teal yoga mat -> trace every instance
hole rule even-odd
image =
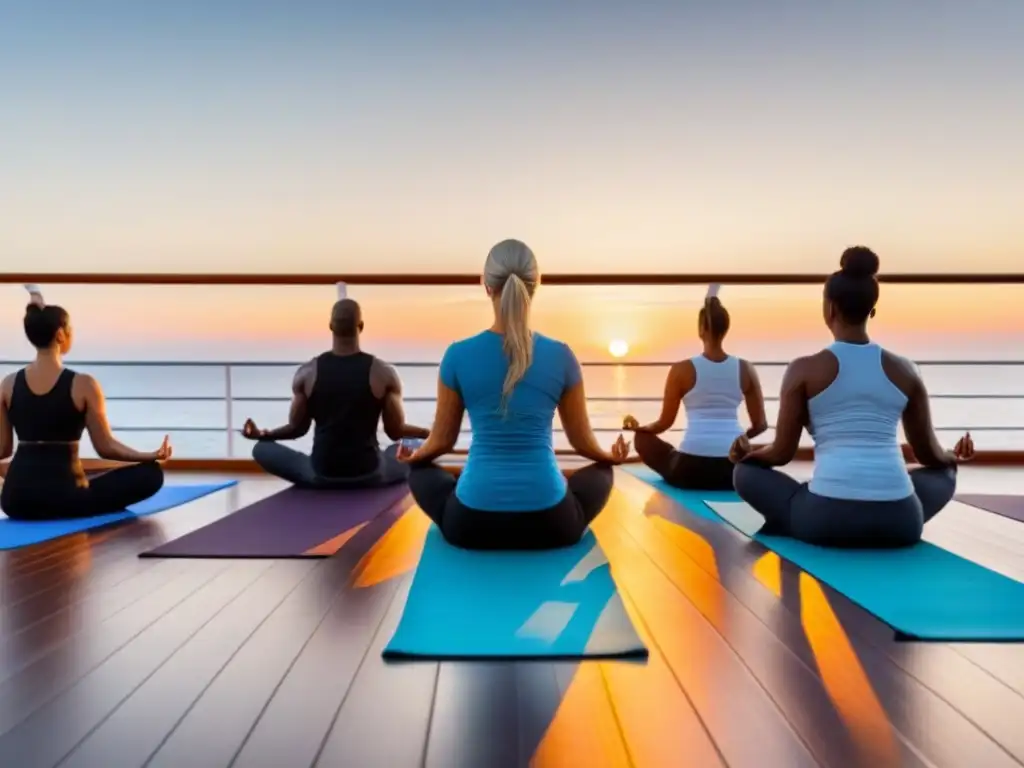
[[[634,629],[615,586],[606,557],[590,531],[575,547],[537,552],[487,552],[460,550],[447,543],[436,526],[431,526],[398,628],[382,654],[386,658],[421,658],[439,660],[494,659],[521,659],[646,658],[648,651]]]
[[[644,479],[700,517],[724,521],[823,582],[893,628],[898,639],[956,642],[1003,642],[1024,640],[1024,584],[1016,581],[927,542],[899,550],[850,550],[822,548],[784,537],[758,535],[764,518],[734,494],[681,491],[653,478],[653,473],[630,470],[632,474]]]
[[[237,481],[232,480],[213,484],[175,485],[165,486],[151,498],[131,507],[126,511],[86,518],[29,522],[12,520],[0,516],[0,550],[10,550],[54,539],[66,535],[101,527],[116,522],[164,511],[234,485]]]

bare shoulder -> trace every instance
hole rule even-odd
[[[9,404],[13,391],[16,374],[12,373],[3,378],[0,382],[0,397],[2,397],[4,405]]]
[[[918,366],[910,359],[884,349],[881,353],[882,368],[887,377],[902,391],[909,396],[923,385]]]
[[[97,379],[90,374],[76,373],[72,385],[72,391],[85,394],[100,393],[102,389]]]
[[[396,385],[400,383],[400,378],[397,369],[394,365],[383,360],[375,357],[372,364],[371,371],[371,375],[378,381],[391,385]]]

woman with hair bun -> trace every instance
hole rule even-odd
[[[610,452],[603,450],[596,440],[590,424],[580,365],[568,345],[532,331],[529,320],[532,298],[541,278],[532,249],[518,240],[504,240],[493,247],[486,258],[482,282],[495,313],[491,329],[450,345],[440,364],[436,417],[428,438],[416,451],[403,447],[398,457],[412,464],[409,481],[413,497],[450,543],[466,549],[550,549],[576,544],[608,500],[613,482],[612,466],[625,460],[630,448],[620,435]],[[571,447],[581,456],[596,463],[576,470],[566,482],[553,450],[552,424],[556,409]],[[458,479],[433,461],[454,449],[467,410],[473,431],[467,462]]]
[[[636,450],[642,461],[671,485],[683,489],[706,490],[733,490],[733,464],[729,457],[730,448],[737,436],[755,437],[767,429],[762,389],[754,366],[748,361],[728,355],[723,349],[723,342],[730,326],[730,315],[717,296],[717,285],[709,288],[704,305],[698,313],[698,334],[703,344],[703,353],[673,365],[667,376],[661,412],[659,419],[642,427],[633,416],[625,416],[623,423],[624,429],[634,431]],[[671,429],[677,417],[681,402],[685,409],[688,424],[679,450],[657,436]],[[744,432],[738,418],[738,407],[745,401],[751,427]]]
[[[120,511],[155,494],[163,485],[163,469],[156,463],[172,456],[167,436],[156,452],[137,452],[114,439],[105,412],[105,400],[101,387],[91,376],[79,374],[63,365],[62,358],[71,349],[72,333],[69,314],[60,306],[46,305],[37,286],[28,286],[31,298],[24,320],[25,335],[36,350],[35,360],[23,369],[6,377],[0,385],[0,462],[13,455],[0,492],[0,509],[12,520],[39,520],[86,517]],[[85,429],[100,458],[131,463],[88,480],[79,459],[79,443]],[[19,444],[14,452],[15,433]]]
[[[956,488],[957,466],[973,457],[974,445],[969,433],[960,438],[951,452],[941,448],[932,425],[927,390],[914,364],[870,341],[866,324],[874,315],[879,295],[877,254],[859,245],[843,252],[839,269],[830,276],[824,286],[823,316],[836,342],[816,354],[793,361],[784,375],[775,438],[771,444],[754,450],[743,436],[737,439],[730,454],[736,463],[734,478],[737,494],[765,517],[764,534],[788,536],[823,546],[880,548],[910,546],[921,539],[923,525],[951,501]],[[793,460],[804,426],[815,440],[814,473],[809,483],[800,483],[776,469]],[[922,466],[908,472],[898,439],[900,421],[911,449]]]

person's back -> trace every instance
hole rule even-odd
[[[80,462],[78,448],[86,426],[86,414],[76,407],[72,395],[72,387],[76,374],[71,369],[62,368],[53,386],[42,392],[34,392],[28,381],[27,368],[18,371],[14,379],[8,412],[10,421],[19,444],[12,462],[15,476],[25,479],[14,486],[22,498],[42,499],[55,488],[77,487],[85,484],[85,475]]]
[[[694,368],[696,378],[695,385],[683,397],[687,425],[679,451],[696,456],[715,457],[726,457],[733,442],[744,430],[739,421],[738,410],[744,399],[741,381],[740,359],[732,356],[726,356],[724,360],[714,361],[703,355],[698,355],[689,360]]]
[[[476,549],[546,549],[575,545],[607,502],[614,481],[611,466],[628,456],[629,445],[620,436],[611,453],[601,450],[590,426],[580,365],[571,350],[564,344],[531,331],[529,320],[532,298],[541,278],[534,253],[523,242],[509,239],[496,244],[487,255],[482,282],[495,314],[490,330],[451,344],[440,363],[434,424],[424,444],[399,456],[412,465],[408,482],[415,501],[452,545]],[[576,469],[567,480],[560,471],[553,448],[552,423],[557,409],[568,442],[579,455],[597,463]],[[447,469],[433,462],[456,447],[467,411],[473,428],[468,460],[457,481]]]
[[[346,477],[366,475],[378,470],[380,449],[378,438],[378,429],[384,400],[375,396],[371,384],[371,373],[375,357],[362,351],[343,355],[328,351],[315,358],[316,373],[309,399],[309,413],[314,425],[314,438],[311,458],[314,471],[325,477]]]
[[[815,465],[809,488],[815,494],[831,498],[872,501],[901,500],[914,492],[898,440],[898,429],[909,398],[889,379],[883,367],[881,346],[873,343],[859,344],[836,342],[826,350],[838,361],[838,374],[828,387],[808,400],[809,428],[815,442]]]
[[[742,499],[766,518],[761,534],[791,537],[822,546],[880,548],[910,546],[921,540],[923,526],[952,499],[956,489],[957,465],[973,456],[973,442],[968,432],[949,453],[940,446],[932,426],[926,386],[910,361],[888,353],[870,340],[867,328],[879,298],[879,257],[866,247],[858,246],[843,251],[839,268],[825,282],[821,312],[835,342],[817,354],[793,360],[783,376],[775,435],[771,444],[753,448],[745,438],[738,438],[733,447],[735,489]],[[807,484],[775,469],[794,459],[805,427],[816,443],[812,479]],[[898,438],[899,423],[920,466],[908,472]]]
[[[472,437],[468,460],[457,484],[456,494],[461,502],[471,508],[487,511],[539,510],[554,506],[564,497],[567,486],[553,450],[552,423],[559,401],[566,389],[578,383],[578,371],[567,345],[537,333],[533,333],[533,360],[508,400],[506,410],[502,410],[502,389],[508,366],[501,335],[489,330],[452,345],[443,360],[440,374],[443,382],[461,393],[471,423]]]

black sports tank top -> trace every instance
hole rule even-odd
[[[311,459],[314,470],[323,477],[355,477],[373,473],[379,468],[380,452],[377,435],[383,402],[373,395],[370,383],[370,373],[375,357],[361,352],[350,355],[338,355],[328,351],[316,358],[316,378],[309,402],[310,414],[315,425]]]
[[[53,387],[45,394],[36,394],[29,388],[24,368],[16,374],[9,411],[10,419],[19,442],[41,442],[68,443],[80,441],[86,425],[86,414],[75,407],[72,397],[72,386],[76,373],[72,370],[64,367]]]
[[[9,410],[9,417],[19,443],[10,465],[3,489],[4,502],[34,505],[45,504],[51,494],[64,488],[86,487],[88,482],[79,458],[79,444],[86,425],[86,414],[75,407],[72,397],[72,386],[76,373],[65,367],[52,388],[44,394],[36,394],[28,386],[24,369],[16,374]]]

